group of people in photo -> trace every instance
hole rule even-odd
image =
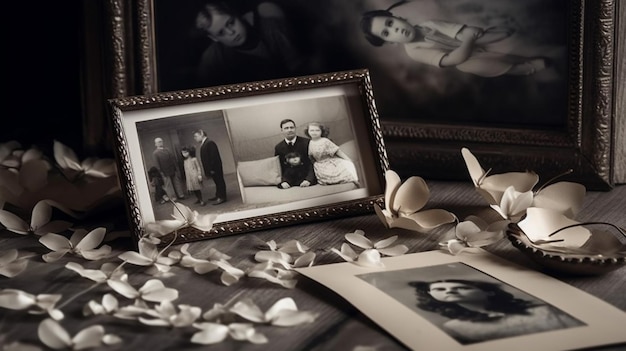
[[[148,171],[148,177],[157,204],[184,199],[188,196],[194,196],[196,205],[203,206],[210,200],[214,206],[227,202],[226,185],[220,152],[216,143],[208,138],[205,130],[199,129],[193,132],[193,138],[197,145],[187,145],[180,148],[180,156],[183,160],[181,173],[177,156],[169,149],[165,147],[163,138],[159,137],[154,139],[155,148],[152,154],[154,165]],[[359,180],[355,164],[352,159],[329,138],[329,128],[320,122],[307,123],[303,136],[297,135],[295,122],[291,119],[285,119],[280,122],[280,129],[284,139],[274,146],[274,155],[279,157],[281,168],[281,180],[277,188],[286,189],[293,187],[306,187],[317,184],[322,185],[353,183],[359,188]],[[215,195],[211,198],[205,199],[202,193],[209,178],[215,183]]]
[[[358,177],[355,165],[348,155],[340,149],[338,145],[329,139],[329,128],[318,122],[308,123],[304,132],[306,137],[296,135],[296,123],[291,119],[285,119],[280,122],[280,128],[284,139],[275,146],[275,156],[279,156],[282,174],[281,181],[278,187],[282,189],[287,189],[295,186],[306,187],[317,184],[324,185],[347,183],[355,183],[358,187]]]
[[[160,204],[170,201],[175,201],[179,199],[185,199],[188,194],[192,194],[196,199],[195,204],[202,206],[206,205],[202,192],[205,179],[212,179],[215,185],[215,195],[206,201],[214,201],[212,205],[218,205],[227,201],[226,192],[226,187],[220,153],[216,143],[208,138],[205,130],[200,129],[193,131],[193,137],[199,148],[199,154],[192,145],[182,147],[180,152],[183,159],[183,178],[179,170],[177,158],[172,151],[165,147],[163,139],[159,137],[154,139],[155,147],[152,156],[155,165],[148,170],[149,181],[154,190],[155,201]]]

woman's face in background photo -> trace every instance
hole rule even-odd
[[[407,43],[412,41],[415,37],[415,30],[413,26],[403,19],[389,16],[379,16],[372,19],[371,28],[371,33],[375,36],[388,42],[399,43]]]
[[[190,154],[189,153],[188,151],[184,150],[182,151],[181,152],[181,153],[183,157],[184,158],[188,158]]]
[[[431,284],[430,283],[429,294],[435,299],[442,302],[465,303],[486,303],[490,295],[490,294],[475,286],[452,282],[436,282]]]

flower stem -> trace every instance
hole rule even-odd
[[[553,177],[546,182],[536,191],[535,190],[535,195],[539,193],[542,190],[548,185],[555,181],[557,179],[564,176],[569,174],[573,172],[573,169],[569,169]]]
[[[101,282],[96,282],[96,283],[72,296],[65,301],[61,304],[56,307],[56,309],[60,310],[67,305],[77,298],[94,289],[103,283]]]

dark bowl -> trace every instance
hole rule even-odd
[[[574,253],[570,254],[542,249],[537,245],[533,244],[521,228],[513,223],[509,225],[506,233],[508,238],[514,246],[535,262],[549,270],[560,273],[564,273],[572,275],[601,275],[626,266],[626,256],[620,255],[586,255],[578,253]]]

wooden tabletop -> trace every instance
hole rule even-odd
[[[167,287],[178,289],[180,294],[174,304],[186,304],[201,307],[204,313],[216,303],[223,304],[233,299],[251,298],[264,311],[282,297],[292,297],[300,310],[314,311],[320,314],[313,323],[292,327],[275,327],[263,325],[256,329],[269,338],[269,343],[262,345],[228,339],[222,343],[210,346],[192,344],[189,340],[196,329],[188,328],[147,327],[135,321],[120,320],[109,316],[84,317],[81,312],[84,305],[92,299],[100,300],[103,294],[110,291],[106,285],[102,285],[76,298],[62,309],[65,315],[61,323],[72,335],[83,328],[95,324],[102,324],[108,333],[116,334],[123,339],[123,344],[101,349],[112,350],[180,350],[187,349],[232,350],[352,350],[357,346],[372,346],[379,350],[405,350],[406,348],[338,295],[315,282],[299,275],[295,289],[288,289],[259,278],[245,277],[231,286],[221,285],[217,271],[201,275],[188,268],[173,266],[173,276],[160,278]],[[295,238],[317,253],[315,265],[343,262],[330,248],[339,248],[344,240],[344,234],[360,229],[372,240],[379,240],[394,235],[399,235],[398,243],[408,245],[410,253],[438,249],[438,243],[451,237],[453,225],[444,226],[428,234],[418,233],[400,229],[386,229],[373,214],[285,227],[211,239],[191,243],[189,250],[195,257],[203,257],[212,247],[233,257],[228,261],[240,269],[246,270],[255,264],[254,255],[267,241],[274,240],[279,244]],[[64,267],[67,262],[78,262],[89,268],[99,268],[103,261],[93,262],[67,256],[54,263],[45,263],[37,256],[31,258],[25,272],[11,279],[0,276],[0,288],[20,289],[32,294],[63,294],[62,302],[91,286],[91,282]],[[483,200],[467,182],[440,182],[428,181],[432,196],[427,207],[447,209],[461,219],[469,215],[494,215]],[[546,273],[626,311],[626,267],[600,276],[568,276],[547,272]],[[608,192],[588,192],[581,212],[576,219],[580,221],[604,221],[626,227],[626,186],[619,186]],[[41,345],[37,337],[37,327],[43,316],[0,308],[0,345],[16,341]],[[38,238],[33,236],[21,236],[4,230],[0,235],[0,245],[2,251],[15,248],[22,252],[47,253],[47,249],[37,242]],[[542,269],[505,239],[486,248],[490,252],[531,269]],[[132,286],[140,286],[153,276],[145,274],[144,267],[125,265]],[[134,247],[129,239],[121,238],[110,242],[114,252],[105,261],[121,263],[117,255]],[[625,350],[626,345],[612,345],[597,350]]]

